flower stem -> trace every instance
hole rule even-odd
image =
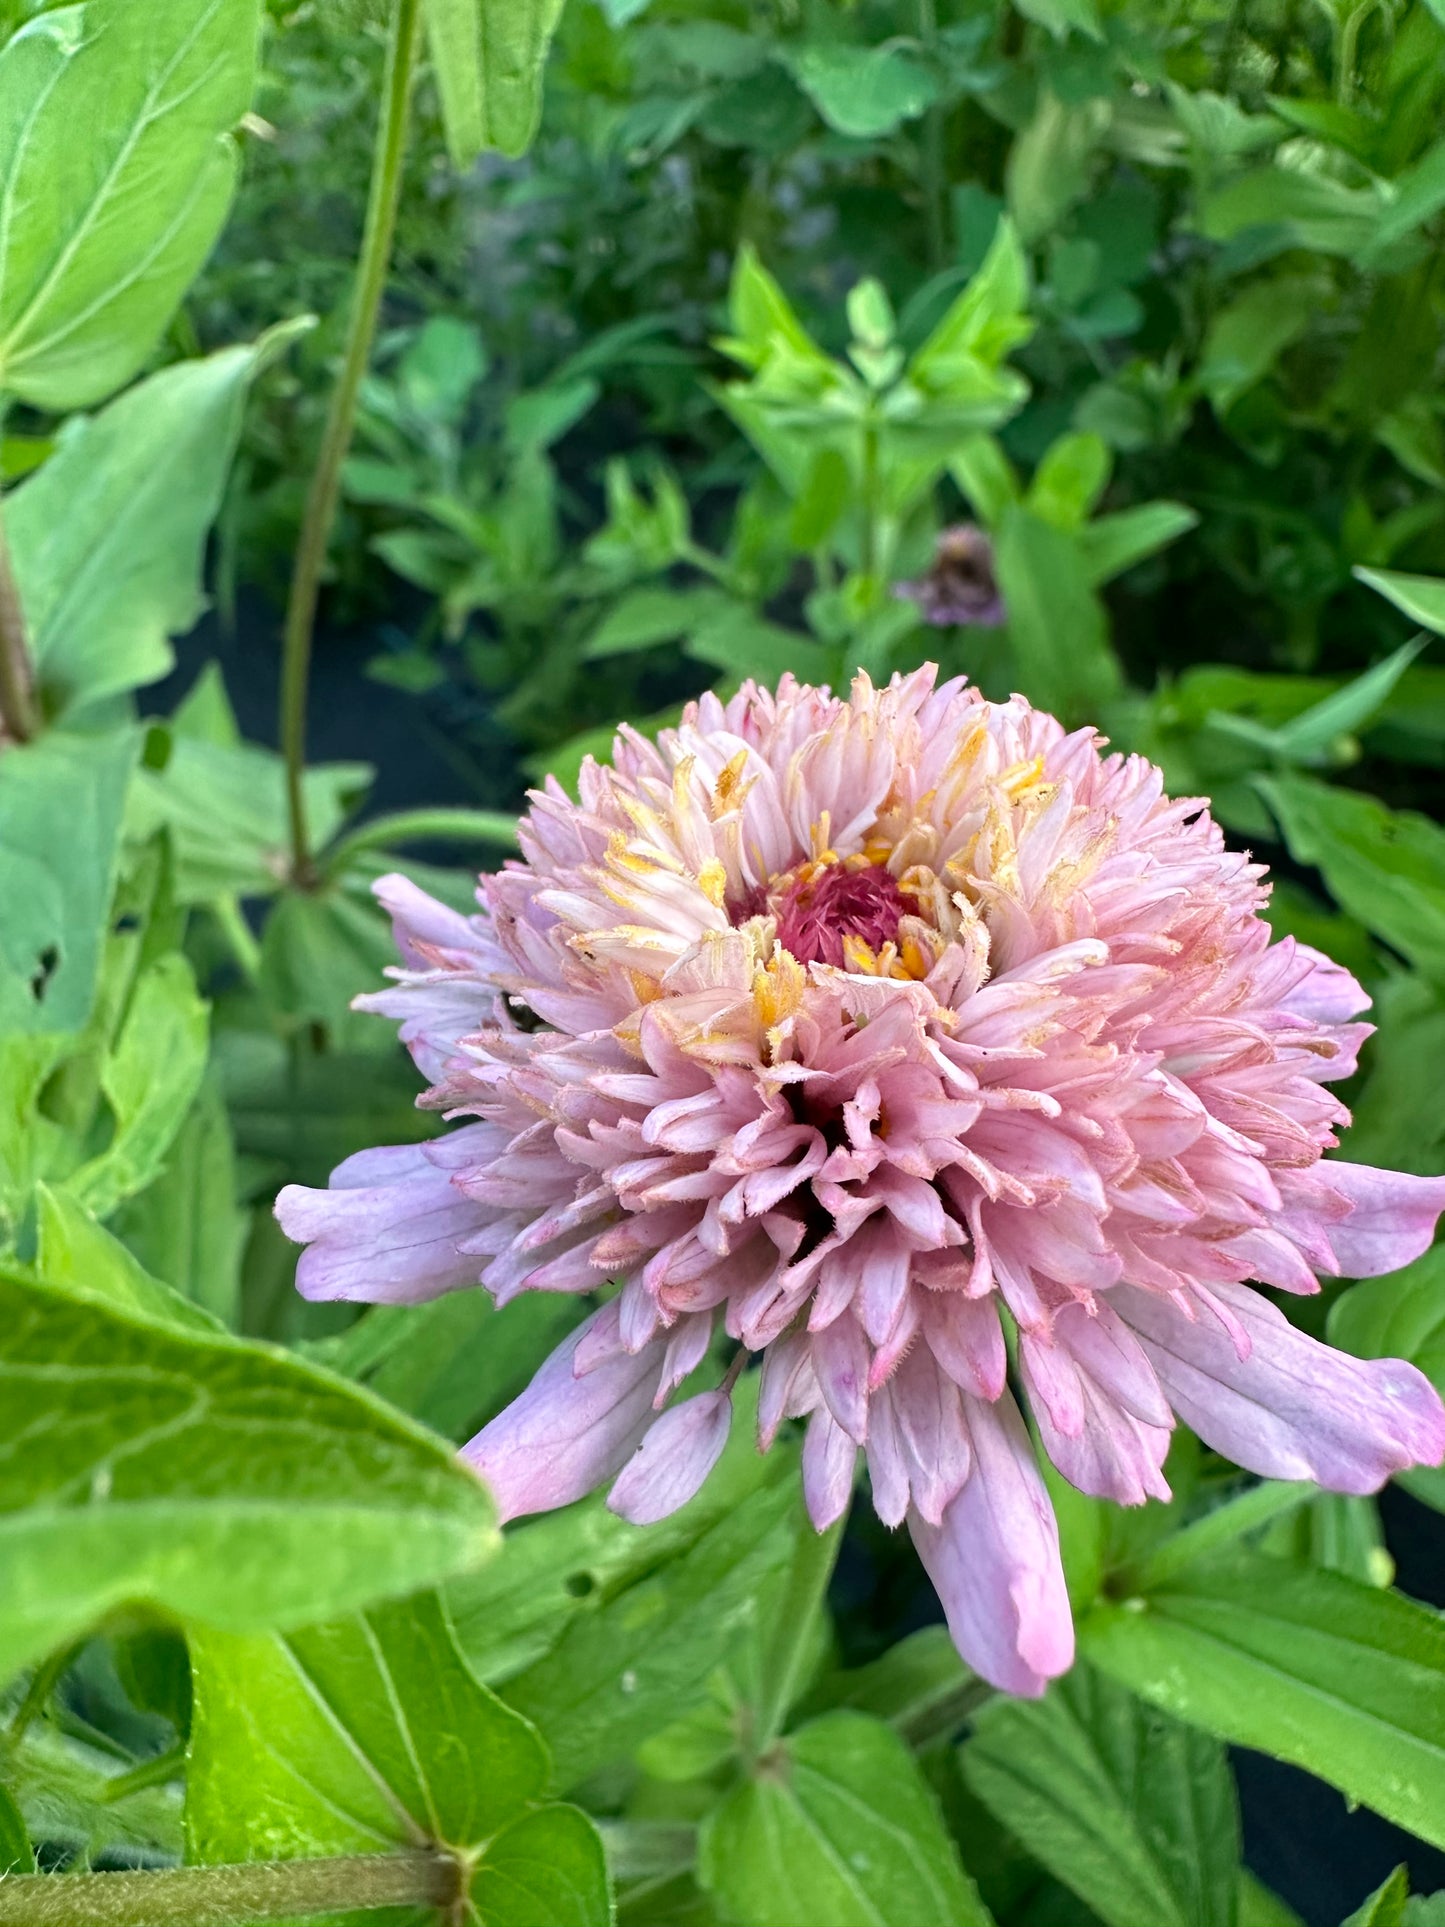
[[[26,623],[3,525],[0,519],[0,725],[12,740],[23,742],[33,739],[40,726],[35,698],[33,668],[29,651]]]
[[[243,1927],[247,1923],[347,1911],[402,1907],[452,1907],[460,1896],[462,1873],[460,1863],[450,1855],[428,1851],[241,1865],[95,1873],[22,1875],[0,1878],[0,1927]]]
[[[402,181],[411,89],[418,47],[421,0],[395,0],[383,84],[383,104],[373,156],[369,196],[344,351],[304,509],[285,621],[279,734],[286,768],[293,878],[302,885],[311,881],[313,871],[303,788],[308,678],[319,586],[339,497],[342,466],[352,438],[359,390],[368,364],[389,263]]]
[[[340,873],[358,855],[377,848],[388,849],[397,844],[416,841],[481,842],[514,851],[517,845],[517,818],[504,813],[457,807],[419,808],[381,816],[340,838],[324,855],[321,866],[328,876]]]
[[[788,1584],[780,1605],[772,1640],[763,1660],[761,1688],[755,1714],[753,1749],[756,1756],[765,1752],[782,1733],[788,1713],[804,1683],[802,1674],[836,1560],[847,1517],[846,1513],[823,1533],[818,1533],[805,1515],[800,1524]]]

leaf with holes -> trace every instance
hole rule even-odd
[[[480,1927],[606,1927],[610,1904],[600,1837],[580,1811],[547,1801],[550,1760],[537,1730],[476,1681],[461,1657],[447,1614],[434,1594],[426,1594],[352,1618],[284,1635],[246,1637],[207,1631],[191,1636],[195,1705],[187,1804],[188,1859],[206,1864],[442,1846],[474,1860],[469,1911],[457,1918]]]
[[[32,743],[9,745],[0,754],[0,930],[0,1029],[10,1033],[71,1033],[84,1026],[92,1006],[116,872],[117,853],[127,781],[139,746],[138,731],[129,729],[92,736],[52,729]]]
[[[41,407],[67,410],[96,402],[133,377],[149,353],[220,231],[234,188],[237,155],[229,133],[250,106],[260,13],[255,0],[89,0],[43,13],[19,28],[0,54],[0,389]]]

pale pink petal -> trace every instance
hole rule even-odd
[[[611,1488],[607,1502],[609,1509],[637,1525],[652,1524],[672,1514],[696,1495],[723,1452],[731,1426],[732,1404],[729,1395],[721,1390],[699,1395],[669,1409],[652,1424]]]
[[[968,1422],[974,1450],[974,1471],[937,1528],[910,1512],[910,1534],[942,1602],[955,1645],[967,1664],[1000,1690],[1033,1698],[1043,1693],[1050,1679],[1068,1670],[1074,1658],[1073,1628],[1053,1512],[1025,1427],[1007,1393],[995,1404],[968,1399]]]
[[[824,1531],[846,1511],[851,1497],[858,1448],[847,1432],[836,1423],[825,1406],[819,1406],[810,1418],[804,1441],[802,1464],[804,1492],[810,1518],[818,1531]]]
[[[1118,1309],[1136,1331],[1176,1412],[1209,1444],[1251,1471],[1279,1479],[1312,1480],[1331,1490],[1355,1494],[1374,1493],[1392,1474],[1416,1464],[1437,1465],[1445,1455],[1445,1413],[1439,1395],[1416,1368],[1400,1360],[1358,1360],[1297,1331],[1273,1304],[1247,1286],[1216,1285],[1214,1291],[1249,1338],[1249,1355],[1242,1360],[1228,1334],[1210,1319],[1191,1323],[1177,1307],[1153,1294],[1121,1286],[1113,1295]]]
[[[490,1485],[502,1520],[571,1503],[619,1471],[655,1420],[652,1403],[665,1349],[661,1340],[637,1355],[620,1350],[579,1377],[575,1370],[575,1358],[591,1327],[608,1314],[610,1305],[575,1330],[548,1358],[525,1391],[463,1448],[462,1455]]]
[[[1321,1167],[1321,1176],[1348,1199],[1353,1209],[1342,1222],[1330,1225],[1326,1234],[1343,1276],[1361,1278],[1388,1274],[1411,1262],[1432,1244],[1437,1220],[1445,1209],[1445,1177],[1419,1177],[1331,1159]]]

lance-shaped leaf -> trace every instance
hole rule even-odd
[[[531,143],[540,121],[543,71],[549,46],[561,13],[563,0],[425,0],[429,45],[441,101],[448,151],[455,167],[468,167],[485,148],[494,148],[511,158],[521,155]]]
[[[205,606],[200,577],[207,535],[220,504],[250,380],[288,330],[258,342],[168,367],[136,386],[95,417],[70,424],[52,458],[6,502],[7,530],[45,709],[56,716],[153,681],[172,667],[169,638],[191,627]]]
[[[40,14],[17,31],[0,54],[0,389],[44,408],[69,409],[99,401],[136,374],[208,253],[224,220],[234,187],[237,155],[229,133],[247,109],[253,87],[260,8],[253,0],[89,0]]]
[[[1398,1595],[1322,1570],[1298,1570],[1278,1559],[1255,1555],[1194,1564],[1145,1598],[1095,1607],[1079,1630],[1087,1658],[1151,1702],[1228,1740],[1302,1766],[1429,1842],[1445,1846],[1445,1627],[1437,1614]]]
[[[84,1295],[0,1272],[0,1408],[7,1414],[0,1455],[0,1672],[5,1678],[124,1604],[145,1603],[196,1621],[242,1632],[298,1624],[428,1584],[481,1562],[498,1543],[489,1495],[443,1444],[358,1388],[272,1348],[172,1328],[92,1277]]]
[[[547,1800],[551,1761],[537,1729],[476,1681],[463,1660],[444,1609],[432,1593],[285,1636],[247,1637],[208,1631],[191,1638],[195,1702],[187,1807],[188,1858],[213,1863],[438,1847],[456,1851],[471,1863],[469,1907],[456,1918],[467,1927],[606,1927],[610,1909],[601,1839],[582,1812]]]

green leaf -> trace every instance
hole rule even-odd
[[[962,373],[967,374],[980,362],[986,370],[996,369],[1011,349],[1029,338],[1034,326],[1027,313],[1029,284],[1027,259],[1014,223],[1001,217],[981,266],[909,361],[908,379],[928,395],[947,394]],[[994,419],[1001,419],[1010,411],[1003,407]]]
[[[286,1355],[225,1337],[181,1332],[0,1273],[0,1400],[7,1415],[6,1443],[0,1450],[0,1565],[11,1577],[0,1596],[0,1675],[9,1676],[119,1606],[142,1603],[212,1626],[241,1632],[291,1625],[440,1580],[481,1561],[497,1543],[489,1495],[444,1445],[357,1388]]]
[[[1340,737],[1363,728],[1380,710],[1425,644],[1425,637],[1406,644],[1272,733],[1280,754],[1306,761],[1329,750]]]
[[[585,639],[581,651],[583,660],[595,660],[651,648],[680,638],[699,620],[728,603],[721,590],[706,588],[680,590],[646,585],[628,592],[613,606]]]
[[[0,1783],[0,1879],[10,1873],[32,1873],[36,1871],[35,1860],[25,1823],[12,1795],[4,1785]]]
[[[1215,316],[1207,334],[1196,378],[1219,416],[1225,415],[1234,403],[1265,377],[1283,350],[1309,326],[1318,292],[1314,284],[1287,278],[1253,285]]]
[[[540,122],[543,72],[551,40],[561,14],[563,0],[424,0],[431,59],[440,97],[448,151],[454,167],[467,169],[487,147],[516,159],[529,147]]]
[[[1445,978],[1445,832],[1424,816],[1392,811],[1376,799],[1299,776],[1277,776],[1260,780],[1260,788],[1280,824],[1293,858],[1318,867],[1337,903],[1437,982]]]
[[[1199,525],[1199,514],[1181,504],[1162,500],[1141,505],[1099,518],[1078,531],[1077,539],[1089,587],[1099,587]]]
[[[422,1306],[375,1306],[330,1348],[324,1360],[334,1369],[362,1380],[387,1401],[449,1437],[463,1441],[523,1390],[537,1367],[584,1314],[581,1306],[569,1295],[527,1292],[498,1309],[485,1290],[455,1292]]]
[[[991,528],[998,522],[1007,507],[1021,500],[1018,477],[997,439],[985,433],[975,433],[964,438],[949,462],[949,471],[983,523]]]
[[[1090,720],[1122,687],[1119,667],[1111,649],[1104,609],[1090,586],[1088,570],[1075,537],[1048,524],[1023,506],[1010,506],[1004,513],[995,535],[995,569],[1008,617],[1008,637],[1021,687],[1033,703],[1075,722]]]
[[[708,1818],[699,1843],[699,1878],[729,1918],[743,1927],[795,1927],[802,1921],[826,1921],[829,1927],[988,1927],[990,1916],[965,1873],[918,1766],[892,1728],[865,1715],[840,1710],[813,1721],[785,1740]]]
[[[1024,243],[1032,244],[1051,232],[1071,207],[1088,192],[1091,159],[1107,128],[1110,116],[1109,103],[1096,97],[1064,104],[1051,89],[1041,88],[1033,117],[1012,144],[1006,168],[1006,192],[1009,211]]]
[[[1358,567],[1353,572],[1357,578],[1383,595],[1413,620],[1439,635],[1445,635],[1445,579]]]
[[[1445,204],[1445,140],[1431,148],[1391,183],[1393,191],[1368,242],[1359,254],[1359,265],[1368,272],[1379,267],[1391,249],[1436,215]]]
[[[128,798],[126,830],[128,840],[142,842],[165,830],[175,852],[175,890],[178,903],[191,906],[233,896],[270,895],[279,889],[289,869],[289,841],[284,763],[276,753],[239,740],[219,672],[212,667],[204,673],[168,724],[153,728]],[[370,781],[371,769],[364,764],[335,764],[308,769],[303,780],[312,838],[319,847],[331,839]]]
[[[248,346],[168,367],[133,388],[92,419],[71,422],[51,459],[6,502],[6,524],[45,709],[59,716],[164,677],[174,663],[169,638],[191,628],[205,606],[201,583],[206,538],[219,506],[241,421],[242,406],[261,351]]]
[[[1277,236],[1276,252],[1293,247],[1336,256],[1352,256],[1373,234],[1381,214],[1378,194],[1344,187],[1326,175],[1267,165],[1238,175],[1202,199],[1199,229],[1209,238],[1224,243],[1252,228],[1273,230]]]
[[[976,1716],[974,1735],[963,1747],[963,1770],[970,1788],[1000,1822],[1027,1842],[1030,1853],[1112,1927],[1235,1927],[1240,1849],[1238,1808],[1224,1749],[1219,1743],[1156,1712],[1087,1666],[1078,1666],[1036,1703],[995,1699]]]
[[[97,736],[50,729],[32,743],[8,745],[0,754],[0,903],[0,1030],[11,1033],[71,1033],[82,1028],[91,1013],[115,880],[118,846],[128,778],[139,747],[138,731],[125,729]]]
[[[1088,433],[1070,433],[1055,440],[1040,461],[1025,500],[1030,512],[1055,527],[1068,532],[1078,530],[1092,511],[1109,480],[1113,460],[1107,445],[1098,436]]]
[[[828,125],[840,134],[862,140],[881,138],[923,113],[937,97],[937,83],[929,71],[903,49],[893,44],[869,47],[840,43],[802,44],[789,52],[789,67]]]
[[[792,1460],[786,1455],[771,1472],[772,1482],[713,1524],[688,1551],[596,1611],[574,1617],[556,1647],[505,1686],[507,1701],[542,1728],[554,1753],[559,1786],[571,1787],[608,1761],[622,1756],[704,1699],[710,1674],[742,1631],[754,1623],[762,1583],[784,1569],[792,1549],[791,1523],[795,1500]]]
[[[140,1194],[121,1205],[112,1223],[116,1232],[152,1274],[226,1325],[237,1323],[241,1259],[250,1215],[237,1204],[237,1177],[230,1121],[214,1079],[208,1078],[171,1146],[161,1175]]]
[[[1291,1907],[1245,1869],[1241,1875],[1239,1894],[1239,1927],[1304,1927],[1304,1923]]]
[[[334,886],[323,891],[286,891],[280,896],[267,919],[262,941],[260,985],[272,1009],[293,1026],[321,1026],[328,1043],[341,1050],[386,1051],[392,1047],[394,1033],[369,1013],[350,1008],[358,993],[381,986],[383,972],[396,958],[389,923],[368,893],[359,901]]]
[[[1401,1865],[1394,1869],[1384,1882],[1342,1923],[1342,1927],[1400,1927],[1405,1917],[1406,1902],[1409,1898],[1409,1878],[1407,1866]]]
[[[474,1860],[467,1919],[480,1927],[605,1927],[611,1916],[602,1842],[589,1820],[574,1808],[544,1802],[551,1766],[538,1732],[477,1681],[464,1663],[444,1608],[432,1593],[351,1618],[285,1635],[244,1636],[208,1631],[191,1634],[195,1705],[186,1812],[188,1858],[205,1864],[442,1846]]]
[[[237,158],[229,132],[249,107],[254,81],[260,9],[254,0],[90,0],[41,14],[16,32],[0,54],[0,387],[39,407],[67,410],[97,402],[134,376],[217,238],[233,193]]]
[[[579,1808],[555,1804],[523,1816],[490,1841],[471,1879],[466,1927],[561,1927],[609,1927],[613,1917],[604,1848],[596,1827]]]
[[[213,1333],[219,1329],[216,1320],[147,1273],[130,1252],[71,1196],[42,1184],[37,1187],[38,1225],[37,1273],[44,1282],[78,1301],[93,1303],[172,1328]]]
[[[165,1155],[197,1093],[205,1072],[208,1034],[208,1009],[197,993],[191,968],[182,954],[171,951],[139,976],[115,1047],[101,1067],[100,1084],[115,1121],[109,1146],[74,1173],[67,1186],[96,1217],[105,1218],[124,1199],[142,1190],[161,1173]]]
[[[1094,41],[1103,41],[1104,35],[1095,0],[1014,0],[1019,13],[1043,26],[1059,40],[1065,39],[1071,31],[1077,31]]]
[[[1425,1607],[1333,1572],[1294,1568],[1281,1561],[1258,1555],[1192,1565],[1142,1600],[1095,1608],[1080,1628],[1081,1649],[1093,1662],[1155,1705],[1234,1744],[1249,1746],[1305,1768],[1432,1844],[1445,1845],[1445,1621]]]

